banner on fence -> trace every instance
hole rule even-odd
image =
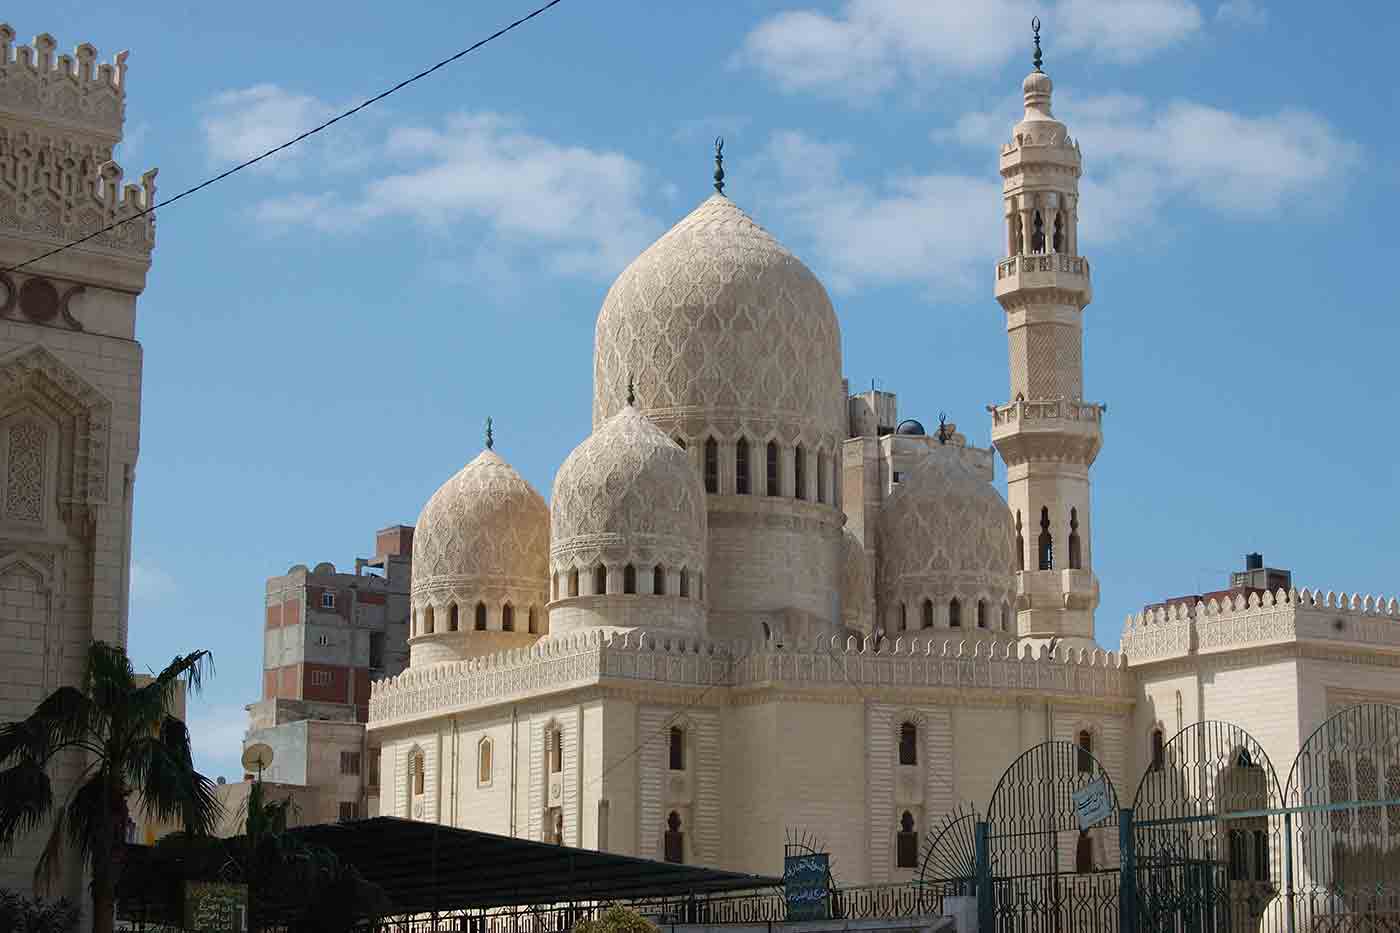
[[[784,862],[784,883],[787,920],[829,920],[829,902],[830,888],[829,855],[822,853],[786,856]]]
[[[1088,784],[1083,788],[1072,793],[1077,821],[1081,830],[1087,830],[1111,815],[1113,811],[1112,801],[1103,778],[1098,778]]]

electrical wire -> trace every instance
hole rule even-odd
[[[3,270],[5,272],[14,272],[79,245],[100,235],[176,202],[297,144],[443,68],[546,12],[563,1],[550,0],[531,12],[467,47],[311,129],[287,141],[172,196],[70,242]]]

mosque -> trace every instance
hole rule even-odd
[[[1077,743],[1128,793],[1168,736],[1201,719],[1228,718],[1242,725],[1284,767],[1328,713],[1355,703],[1400,701],[1400,614],[1394,601],[1293,589],[1289,578],[1253,562],[1224,592],[1165,603],[1129,620],[1118,653],[1097,648],[1091,469],[1102,448],[1106,405],[1084,398],[1082,322],[1092,296],[1090,263],[1078,250],[1080,147],[1051,111],[1052,81],[1037,64],[1023,83],[1025,112],[1000,150],[1006,257],[995,264],[994,293],[1005,314],[1009,369],[1006,401],[988,407],[994,451],[971,446],[955,425],[900,422],[893,394],[851,394],[843,378],[840,323],[824,286],[800,260],[726,196],[718,157],[715,192],[635,259],[610,287],[596,321],[592,432],[559,467],[548,504],[491,444],[438,489],[422,510],[413,542],[408,670],[371,686],[368,745],[379,750],[379,813],[659,859],[775,874],[789,832],[818,833],[847,885],[902,880],[916,874],[918,839],[962,803],[983,807],[1006,766],[1023,750],[1051,738]],[[1099,839],[1073,856],[1079,869],[1112,862],[1116,839]],[[992,485],[994,454],[1007,464],[1005,497]]]

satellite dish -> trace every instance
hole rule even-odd
[[[270,746],[264,743],[255,743],[246,747],[242,756],[242,764],[245,770],[260,772],[270,766],[274,757],[273,750]]]

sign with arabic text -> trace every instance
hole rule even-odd
[[[829,920],[829,855],[821,852],[786,856],[784,862],[784,884],[787,916],[787,920]]]
[[[1077,821],[1081,830],[1087,830],[1112,814],[1113,804],[1104,780],[1101,776],[1072,794]]]
[[[246,885],[211,882],[189,881],[184,884],[184,928],[195,933],[247,933],[248,890]]]

